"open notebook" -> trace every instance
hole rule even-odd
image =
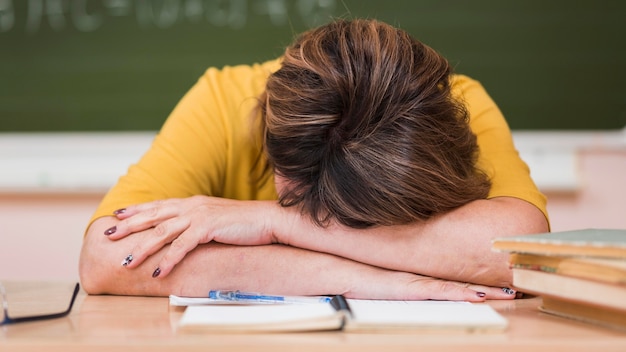
[[[334,296],[330,303],[286,304],[226,304],[205,299],[181,301],[180,297],[172,296],[169,301],[174,305],[188,305],[178,324],[178,332],[276,332],[338,330],[367,332],[386,331],[438,330],[487,331],[500,331],[506,328],[508,321],[487,304],[475,304],[467,302],[437,301],[397,301],[345,299],[341,296]]]

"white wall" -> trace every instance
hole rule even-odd
[[[89,218],[106,190],[128,166],[149,147],[153,132],[142,133],[52,134],[0,134],[0,279],[45,279],[78,280],[77,264],[83,232]],[[548,196],[548,207],[553,231],[591,227],[626,228],[626,131],[588,132],[522,132],[514,132],[514,137],[521,155],[529,164],[537,184]]]

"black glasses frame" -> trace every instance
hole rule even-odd
[[[44,320],[53,319],[63,317],[67,315],[71,312],[73,306],[76,298],[80,289],[79,283],[76,283],[69,306],[66,310],[58,313],[54,313],[48,314],[27,316],[21,317],[11,318],[8,313],[8,303],[5,290],[2,284],[0,284],[0,293],[2,297],[3,307],[2,307],[4,314],[4,319],[0,322],[0,326],[5,325],[26,322]]]

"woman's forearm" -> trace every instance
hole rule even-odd
[[[130,267],[121,265],[122,260],[137,243],[152,235],[149,229],[115,241],[109,240],[102,232],[119,222],[115,218],[107,217],[96,220],[91,226],[84,240],[80,261],[80,274],[83,287],[89,294],[108,294],[162,296],[173,294],[188,296],[204,296],[212,289],[235,289],[294,295],[309,295],[342,294],[354,298],[383,299],[439,299],[481,301],[487,298],[508,299],[513,298],[496,288],[463,285],[404,272],[386,270],[332,255],[277,244],[260,246],[235,246],[213,243],[199,246],[188,254],[166,278],[153,278],[151,274],[167,247],[150,256],[138,266]]]
[[[344,293],[350,291],[351,282],[346,278],[337,278],[341,273],[340,269],[331,276],[329,270],[332,266],[345,265],[351,261],[325,254],[316,253],[280,245],[260,246],[233,246],[214,243],[203,245],[193,251],[165,278],[154,279],[151,275],[166,247],[149,257],[139,266],[132,268],[122,266],[121,262],[144,236],[150,236],[150,230],[134,234],[121,240],[111,241],[103,234],[104,230],[115,224],[117,220],[113,218],[101,218],[94,222],[85,237],[80,260],[80,275],[83,286],[88,293],[161,296],[176,294],[188,296],[204,296],[212,289],[229,289],[252,290],[289,294],[311,294]],[[319,279],[326,274],[324,280]]]
[[[290,208],[283,211],[283,216],[291,217],[292,221],[283,221],[288,227],[277,225],[277,237],[280,242],[294,246],[333,254],[361,262],[386,268],[453,280],[505,287],[511,285],[511,275],[508,266],[506,253],[498,253],[491,250],[491,242],[495,237],[548,231],[547,221],[541,212],[536,207],[522,200],[511,198],[496,198],[489,200],[481,200],[470,203],[456,210],[425,222],[402,226],[380,227],[363,230],[358,230],[332,225],[327,228],[317,227],[305,218],[295,221],[296,216]]]

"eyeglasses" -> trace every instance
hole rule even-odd
[[[34,321],[51,319],[63,317],[69,314],[74,304],[76,298],[79,291],[80,287],[79,283],[76,283],[71,299],[70,303],[67,309],[61,312],[55,313],[37,315],[33,315],[18,317],[10,317],[8,310],[8,302],[4,286],[0,282],[0,297],[2,300],[2,306],[4,318],[0,323],[0,326],[5,325],[26,322]]]

